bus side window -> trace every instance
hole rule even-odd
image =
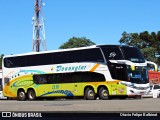
[[[67,83],[73,83],[74,82],[74,78],[73,73],[66,73],[65,79]]]
[[[61,73],[60,76],[60,83],[66,83],[66,77],[65,79],[66,75],[65,73]]]
[[[40,75],[34,75],[33,78],[34,83],[39,84],[47,84],[47,79],[46,75],[42,75],[44,74]]]
[[[95,48],[97,49],[91,49],[83,50],[83,54],[82,59],[83,62],[87,62],[91,61],[96,62],[104,62],[104,59],[102,54],[100,50],[101,49]]]
[[[4,83],[7,84],[9,83],[9,78],[4,78]]]
[[[71,81],[74,82],[82,82],[82,77],[83,73],[81,72],[76,72],[72,74],[74,75],[73,76]]]
[[[126,78],[127,73],[126,69],[127,71],[126,65],[121,64],[117,64],[108,62],[108,64],[109,70],[113,79],[117,79],[125,81],[127,81],[127,76]]]
[[[52,84],[53,82],[53,75],[52,74],[48,74],[47,77],[47,84]]]
[[[4,66],[8,68],[9,68],[13,65],[12,60],[12,58],[4,58]]]
[[[94,82],[98,81],[99,82],[105,81],[105,78],[103,74],[97,73],[93,73],[91,77],[92,77],[93,81]]]
[[[53,77],[53,83],[56,83],[54,84],[59,83],[60,83],[60,79],[59,74],[54,74]]]
[[[116,67],[116,64],[108,62],[108,66],[112,79],[117,79],[117,74],[116,69],[115,65]]]

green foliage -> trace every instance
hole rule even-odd
[[[0,68],[2,65],[2,59],[4,55],[5,54],[1,54],[0,57]]]
[[[152,47],[148,47],[141,49],[141,51],[145,58],[147,58],[147,60],[157,63],[157,59],[155,57],[155,51],[156,49]]]
[[[155,62],[156,63],[160,65],[160,59],[155,57],[155,53],[158,52],[160,52],[160,31],[157,32],[157,34],[154,32],[148,33],[148,31],[145,31],[138,34],[139,33],[132,33],[128,34],[127,32],[123,32],[122,35],[121,39],[118,41],[122,44],[136,46],[140,49],[145,58],[149,61]]]
[[[78,38],[80,37],[73,37],[69,39],[68,42],[62,44],[59,48],[60,49],[74,48],[80,47],[84,47],[88,46],[95,45],[95,43],[91,41],[91,40],[84,37]]]

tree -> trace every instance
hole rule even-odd
[[[0,68],[2,65],[2,59],[4,55],[5,54],[1,54],[0,57]]]
[[[134,46],[136,46],[140,49],[147,47],[146,46],[146,42],[142,39],[141,39],[139,34],[137,33],[130,33],[124,32],[123,31],[122,36],[119,41],[121,45],[122,44]]]
[[[145,58],[149,61],[151,61],[157,63],[157,60],[155,56],[155,48],[151,47],[147,47],[142,49],[141,50],[141,51]]]
[[[80,37],[82,38],[77,37],[73,37],[69,39],[68,42],[62,44],[59,48],[60,49],[74,48],[80,47],[84,47],[88,46],[95,45],[95,43],[91,41],[92,40],[85,38],[87,37]]]

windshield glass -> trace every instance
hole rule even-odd
[[[129,66],[127,66],[128,76],[128,81],[132,82],[133,83],[144,84],[149,82],[148,75],[148,71],[147,67],[141,67],[143,66],[135,67],[135,70],[131,70],[131,67]]]
[[[121,51],[119,48],[119,46],[101,46],[101,48],[107,61],[110,60],[123,60],[124,59]]]
[[[135,47],[130,47],[124,46],[120,48],[122,49],[125,60],[128,60],[135,63],[144,63],[145,61],[145,60],[139,49]]]

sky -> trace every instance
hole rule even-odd
[[[55,50],[59,48],[63,43],[67,42],[70,38],[75,37],[85,37],[90,40],[97,44],[120,44],[119,41],[122,36],[122,34],[125,30],[128,33],[139,33],[144,31],[155,32],[160,31],[160,0],[43,0],[44,5],[42,11],[43,17],[45,18],[45,22],[46,42],[47,50]],[[33,25],[32,22],[32,18],[34,15],[34,6],[35,0],[0,0],[0,54],[8,55],[11,54],[18,54],[30,52],[32,51],[32,36],[33,32],[32,29]],[[44,51],[43,47],[41,45],[41,51]]]

